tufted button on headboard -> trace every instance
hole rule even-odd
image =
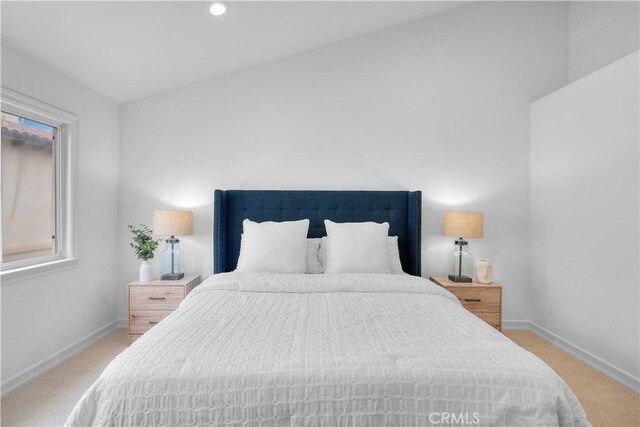
[[[386,222],[390,223],[389,235],[398,237],[400,256],[404,271],[410,274],[419,276],[421,271],[421,191],[285,191],[263,190],[215,190],[214,199],[214,273],[233,271],[236,267],[239,254],[243,219],[249,219],[256,222],[271,221],[290,221],[308,218],[310,222],[308,237],[313,238],[326,236],[324,220],[328,219],[335,222],[356,222],[371,221],[380,223]]]

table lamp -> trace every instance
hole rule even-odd
[[[448,278],[454,282],[472,282],[472,278],[474,273],[474,257],[468,250],[468,243],[464,238],[483,238],[483,213],[447,212],[444,217],[443,228],[443,234],[447,236],[459,238],[455,242],[455,248],[450,257]]]
[[[193,235],[193,213],[189,211],[155,210],[153,222],[153,233],[157,235],[171,236],[165,240],[166,246],[159,256],[161,280],[178,280],[184,277],[182,255],[178,246],[179,240],[175,236]]]

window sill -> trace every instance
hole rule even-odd
[[[79,258],[64,258],[66,259],[57,260],[13,269],[4,271],[0,271],[0,278],[1,286],[10,285],[14,283],[35,278],[53,273],[66,270],[73,268],[77,265]]]

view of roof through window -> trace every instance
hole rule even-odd
[[[47,148],[51,149],[54,136],[55,128],[49,125],[26,118],[3,112],[1,123],[3,140],[8,138],[13,145],[18,145],[27,144],[37,148]]]
[[[12,261],[55,253],[55,236],[54,141],[56,128],[24,117],[2,112],[1,124],[2,128],[2,194],[2,262]]]

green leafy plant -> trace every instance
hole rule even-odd
[[[158,247],[160,240],[154,240],[152,237],[152,230],[145,224],[141,223],[138,228],[132,225],[127,225],[133,236],[132,238],[133,242],[129,245],[134,249],[136,257],[141,260],[146,261],[153,258],[155,249]]]

